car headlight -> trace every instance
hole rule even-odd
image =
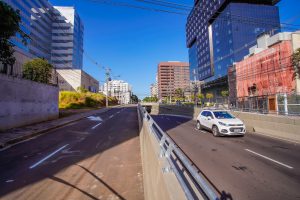
[[[219,124],[223,126],[227,126],[227,124],[222,122],[218,122]]]

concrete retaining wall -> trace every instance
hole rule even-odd
[[[235,116],[241,119],[246,125],[247,131],[250,132],[255,132],[270,136],[277,137],[283,139],[299,142],[300,142],[300,118],[298,117],[279,116],[271,115],[265,115],[253,113],[237,112],[232,112]]]
[[[59,113],[58,104],[58,87],[48,85],[35,82],[28,80],[11,77],[0,73],[0,131],[12,128],[44,121],[53,119],[58,118]]]
[[[246,124],[247,132],[256,132],[265,135],[279,138],[292,141],[300,142],[300,118],[298,117],[279,116],[273,115],[266,115],[254,113],[238,112],[232,112],[232,114],[241,119]],[[200,108],[187,107],[166,105],[161,105],[155,104],[157,105],[152,105],[151,114],[164,114],[183,115],[188,116],[196,120],[197,117],[201,110]]]
[[[185,195],[181,188],[175,175],[171,172],[163,173],[163,168],[167,166],[167,159],[159,157],[160,153],[160,147],[154,135],[149,133],[149,128],[145,121],[140,118],[139,114],[140,137],[141,153],[143,170],[144,190],[144,200],[156,200],[164,199],[162,200],[177,199],[186,199]]]

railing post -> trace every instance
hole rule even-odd
[[[284,99],[284,111],[285,115],[288,115],[288,107],[287,94],[286,93],[283,95]]]

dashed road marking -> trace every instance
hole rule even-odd
[[[248,149],[244,149],[247,151],[251,153],[266,159],[273,162],[283,166],[290,169],[292,169],[294,168],[281,162],[277,161],[273,159],[258,153]]]
[[[90,129],[94,129],[103,123],[101,122],[97,124]]]
[[[36,167],[51,157],[57,153],[62,150],[70,144],[67,144],[63,146],[58,149],[42,159],[36,163],[29,167],[29,169],[32,169]]]

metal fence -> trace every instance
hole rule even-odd
[[[22,66],[20,67],[5,65],[0,62],[0,73],[2,74],[6,74],[6,75],[18,78],[23,78],[23,73],[22,68],[23,68]],[[51,79],[49,80],[49,84],[57,86],[58,84],[58,76],[57,72],[55,68],[53,68],[52,73]]]
[[[237,110],[245,112],[256,112],[260,113],[265,114],[269,113],[268,102],[268,96],[252,96],[254,97],[249,97],[241,99],[237,99],[236,104],[230,106],[230,109],[235,110]]]
[[[199,170],[187,156],[183,152],[169,136],[156,124],[152,118],[148,113],[145,108],[138,104],[138,110],[140,117],[141,121],[145,120],[148,127],[148,132],[154,135],[161,148],[160,157],[164,157],[168,160],[169,167],[164,169],[164,171],[174,173],[184,192],[188,200],[189,199],[209,199],[213,200],[226,199],[226,197],[218,197],[220,196],[215,188],[209,182]],[[200,193],[201,198],[198,197]]]
[[[193,102],[189,103],[183,102],[179,104],[178,103],[174,104],[168,104],[173,105],[191,107],[216,107],[229,109],[235,111],[249,112],[253,112],[263,114],[289,115],[292,116],[300,116],[300,93],[279,93],[275,95],[253,96],[231,99],[231,101],[225,97],[219,97],[215,99],[209,103],[210,100],[204,99],[201,103],[195,104]]]
[[[230,109],[233,110],[241,111],[246,112],[255,112],[263,114],[272,114],[283,115],[300,116],[300,94],[293,93],[289,94],[283,93],[285,94],[280,93],[275,95],[255,96],[240,98],[237,99],[235,105],[229,105]]]

